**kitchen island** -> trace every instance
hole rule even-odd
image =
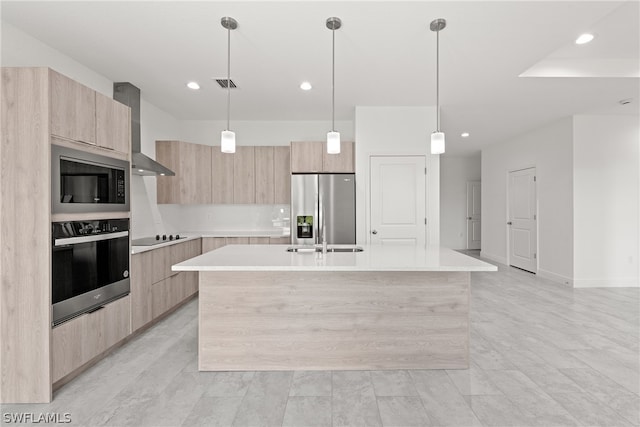
[[[433,247],[425,249],[409,246],[363,245],[363,252],[287,252],[288,245],[229,245],[172,266],[173,271],[199,271],[199,370],[204,371],[258,370],[454,369],[469,368],[469,321],[470,271],[497,271],[495,266],[445,248]]]

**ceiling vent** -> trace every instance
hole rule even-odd
[[[227,79],[215,79],[221,88],[227,89]],[[233,80],[229,80],[231,89],[237,88],[237,87]]]

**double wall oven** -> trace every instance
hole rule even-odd
[[[114,219],[87,219],[52,222],[52,325],[55,326],[81,314],[97,310],[109,302],[129,294],[130,288],[129,269],[130,251],[129,218]],[[98,218],[102,212],[129,212],[129,162],[63,147],[52,145],[52,214],[94,214]],[[80,215],[83,219],[93,215]],[[67,215],[72,219],[79,216]]]

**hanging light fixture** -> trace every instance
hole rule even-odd
[[[227,49],[228,47],[227,63],[227,125],[225,130],[221,134],[221,151],[224,153],[235,153],[235,133],[229,129],[230,113],[230,91],[231,87],[230,72],[230,31],[237,28],[238,24],[236,20],[230,17],[223,17],[221,20],[221,24],[227,31],[228,37]]]
[[[326,20],[326,27],[332,31],[332,130],[327,133],[327,154],[340,154],[340,133],[335,130],[335,31],[341,27],[341,20],[336,17],[331,17]]]
[[[436,90],[437,126],[436,131],[431,134],[431,154],[441,154],[445,152],[445,134],[440,129],[440,115],[439,92],[439,32],[446,27],[446,20],[442,18],[434,20],[430,23],[430,30],[436,32],[437,39],[436,58]]]

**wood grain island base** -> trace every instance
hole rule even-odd
[[[173,266],[173,271],[199,271],[199,370],[204,371],[263,370],[373,370],[396,369],[464,369],[469,367],[470,271],[497,271],[495,266],[445,248],[378,245],[363,245],[363,252],[287,252],[287,245],[227,245]]]
[[[199,370],[204,371],[262,370],[360,370],[403,369],[446,369],[469,368],[469,272],[308,272],[260,271],[236,272],[202,271],[200,275],[199,320]]]

